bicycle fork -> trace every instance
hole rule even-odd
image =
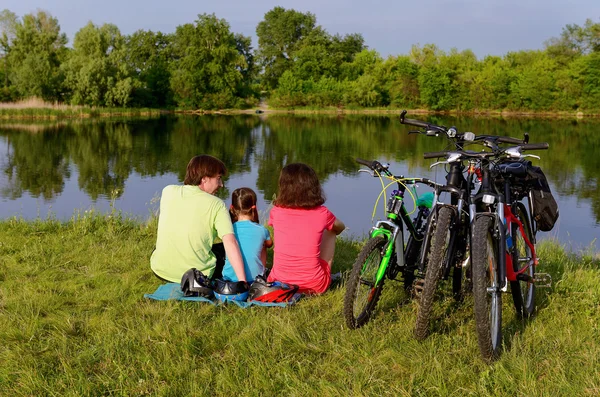
[[[403,243],[404,241],[402,228],[388,221],[379,221],[372,230],[371,235],[371,239],[380,236],[385,238],[387,242],[382,251],[382,259],[377,273],[374,287],[377,287],[385,276],[387,269],[395,251],[397,259],[397,265],[403,268],[405,264],[403,254],[404,250]]]

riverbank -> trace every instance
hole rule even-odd
[[[311,114],[334,115],[369,115],[394,116],[399,114],[403,109],[395,108],[329,107],[325,108],[302,107],[286,108],[272,108],[262,101],[259,106],[248,109],[193,110],[173,109],[127,108],[101,108],[48,103],[35,99],[14,103],[0,103],[0,119],[8,120],[13,119],[21,120],[56,119],[105,118],[122,117],[155,116],[163,114],[181,114],[188,115],[221,114],[229,115],[248,114],[266,116],[272,114],[295,114],[302,115]],[[566,111],[544,112],[504,110],[442,111],[433,111],[425,109],[410,109],[408,114],[416,114],[425,115],[430,114],[502,118],[518,117],[535,118],[572,118],[579,119],[600,117],[600,113],[576,111]]]
[[[176,113],[193,114],[257,114],[261,115],[278,114],[293,114],[304,115],[308,114],[337,115],[365,115],[398,116],[403,109],[397,108],[327,108],[323,109],[313,108],[293,108],[287,109],[263,107],[263,108],[246,109],[242,110],[238,109],[208,110],[182,111]],[[561,119],[568,118],[579,119],[600,117],[600,113],[586,112],[577,111],[577,112],[558,111],[554,112],[536,112],[504,110],[486,110],[464,111],[450,110],[452,111],[435,111],[424,109],[407,109],[408,114],[431,115],[444,115],[497,118],[554,118]]]
[[[277,395],[507,395],[597,395],[600,391],[600,288],[599,257],[593,253],[569,253],[559,244],[547,241],[540,245],[541,268],[553,276],[553,288],[537,291],[538,315],[528,322],[516,321],[509,294],[504,295],[504,342],[506,349],[498,362],[488,367],[479,358],[470,299],[459,307],[449,298],[437,306],[438,322],[431,337],[421,343],[411,338],[416,306],[401,293],[400,283],[388,282],[373,320],[362,329],[351,331],[344,326],[341,311],[344,288],[335,289],[319,297],[305,298],[289,309],[259,308],[241,309],[233,305],[215,307],[207,304],[147,301],[142,294],[153,292],[160,283],[151,273],[148,262],[156,237],[156,219],[142,221],[129,219],[117,213],[107,216],[83,211],[67,222],[52,220],[26,221],[12,218],[0,221],[0,353],[0,382],[6,395]],[[348,270],[360,248],[360,243],[341,238],[338,242],[334,271]]]

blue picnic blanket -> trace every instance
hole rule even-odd
[[[167,300],[177,300],[186,301],[205,302],[214,305],[218,305],[226,303],[219,300],[212,300],[202,297],[185,297],[182,292],[179,283],[166,283],[158,287],[154,293],[150,294],[144,294],[144,298],[162,301]],[[275,307],[287,307],[297,302],[301,298],[302,294],[298,293],[293,296],[291,300],[287,302],[276,303],[252,301],[226,301],[229,303],[234,303],[240,307],[245,308],[252,306]]]

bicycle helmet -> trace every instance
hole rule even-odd
[[[278,281],[272,282],[267,282],[264,277],[259,275],[252,284],[250,288],[248,299],[261,302],[274,302],[276,303],[289,301],[300,288],[296,285],[283,283]]]
[[[201,271],[194,268],[187,270],[182,277],[181,284],[181,289],[185,297],[194,297],[198,296],[207,298],[212,299],[214,296],[213,290],[211,287],[209,278],[204,275]]]
[[[222,301],[232,300],[233,301],[246,301],[248,294],[248,284],[244,281],[228,281],[220,279],[216,279],[214,282],[214,293],[217,298]]]

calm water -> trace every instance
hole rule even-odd
[[[408,127],[401,125],[397,118],[360,116],[320,117],[270,116],[264,119],[254,116],[204,116],[200,117],[166,117],[148,120],[137,119],[121,121],[86,121],[46,124],[0,123],[0,218],[19,216],[28,219],[51,216],[67,220],[77,211],[95,209],[105,213],[113,208],[145,219],[157,209],[160,192],[164,185],[182,183],[187,162],[196,154],[211,154],[223,160],[230,171],[222,196],[227,202],[231,190],[245,185],[256,190],[260,198],[259,209],[266,211],[276,190],[279,171],[288,162],[306,162],[318,172],[326,192],[328,207],[348,225],[348,236],[361,237],[370,229],[373,209],[381,188],[379,180],[357,171],[359,167],[352,159],[358,157],[389,162],[395,175],[426,176],[442,182],[445,174],[443,168],[429,170],[430,160],[422,160],[422,152],[443,150],[447,144],[444,139],[407,134]],[[520,137],[524,131],[530,132],[531,142],[549,141],[551,150],[537,153],[543,158],[533,162],[542,166],[558,199],[561,215],[555,229],[541,237],[558,237],[560,241],[577,249],[595,244],[600,228],[600,190],[598,174],[600,170],[600,120],[525,120],[477,118],[433,118],[429,121],[445,125],[455,125],[462,131]],[[374,220],[381,216],[383,204],[381,200]]]

